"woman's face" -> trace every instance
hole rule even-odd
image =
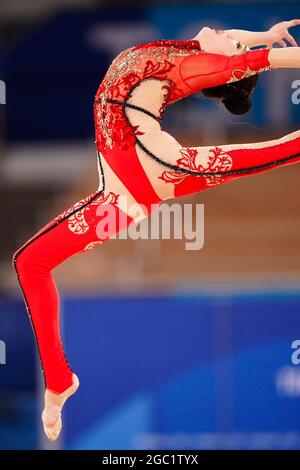
[[[248,48],[244,45],[234,39],[232,35],[224,30],[212,29],[208,27],[203,27],[200,31],[197,37],[200,43],[201,49],[207,52],[212,53],[220,54],[230,56],[239,55],[245,52]]]

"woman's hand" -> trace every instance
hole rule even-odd
[[[289,43],[292,46],[297,47],[297,43],[293,37],[289,32],[288,29],[295,26],[300,25],[300,19],[294,19],[289,21],[283,21],[275,25],[265,32],[265,45],[268,47],[272,47],[274,43],[279,43],[282,47],[286,47]],[[287,45],[284,40],[286,40],[288,44]]]
[[[288,46],[284,40],[285,40],[292,46],[297,47],[297,43],[293,37],[289,32],[288,29],[295,26],[300,25],[300,19],[292,19],[294,20],[280,22],[272,27],[268,31],[260,32],[253,32],[245,30],[226,30],[227,35],[240,42],[250,48],[252,47],[265,46],[272,48],[273,44],[277,43],[284,47]]]

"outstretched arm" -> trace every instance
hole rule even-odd
[[[278,68],[300,68],[300,47],[288,47],[286,48],[264,48],[246,51],[242,54],[234,56],[228,56],[203,52],[186,57],[182,62],[179,69],[181,77],[185,84],[189,89],[189,93],[199,92],[204,88],[212,87],[236,81],[254,74]]]
[[[180,75],[186,85],[192,93],[200,91],[204,88],[212,87],[233,82],[257,73],[269,70],[276,67],[276,65],[271,64],[269,60],[270,50],[268,47],[263,49],[249,50],[240,55],[232,56],[228,56],[203,52],[186,57],[182,62],[180,68]],[[275,49],[286,54],[288,50],[297,49],[300,53],[300,48],[290,48],[286,49]]]
[[[284,47],[287,45],[284,40],[286,40],[288,44],[297,47],[297,43],[293,37],[289,32],[288,29],[297,25],[300,25],[300,19],[292,19],[294,20],[280,22],[272,27],[267,31],[259,32],[253,32],[251,31],[234,29],[230,30],[226,30],[227,34],[231,36],[235,40],[239,41],[249,47],[265,46],[270,47],[275,43],[277,43]]]
[[[270,50],[268,59],[272,67],[285,68],[300,68],[300,47],[290,47],[285,49],[275,48]]]

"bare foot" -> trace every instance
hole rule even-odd
[[[76,392],[79,386],[79,380],[76,374],[73,374],[72,378],[73,380],[73,385],[60,394],[57,394],[47,389],[46,388],[45,395],[45,406],[41,416],[45,432],[49,440],[53,441],[57,439],[60,433],[62,427],[61,412],[64,405],[67,399]]]

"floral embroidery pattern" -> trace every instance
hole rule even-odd
[[[232,73],[231,78],[226,82],[227,84],[238,81],[239,80],[255,75],[264,71],[272,70],[275,67],[269,66],[264,67],[257,69],[259,70],[253,70],[248,66],[246,70],[238,69],[233,70]]]
[[[58,221],[68,216],[68,229],[73,233],[81,235],[86,233],[89,229],[89,225],[86,219],[86,217],[90,211],[92,206],[97,206],[101,204],[113,205],[114,207],[118,207],[118,201],[119,195],[114,194],[113,192],[109,192],[106,196],[102,193],[97,197],[89,203],[95,194],[94,193],[76,203],[54,219],[54,220]],[[86,204],[88,204],[80,210],[78,210],[73,214],[75,210],[81,207]]]
[[[177,165],[192,171],[205,172],[224,172],[229,171],[232,167],[232,158],[219,147],[212,147],[209,151],[208,159],[206,165],[198,164],[196,163],[196,159],[199,153],[199,149],[189,148],[185,148],[179,149],[182,157],[177,160]],[[168,183],[173,183],[175,186],[181,183],[188,177],[201,177],[196,175],[191,175],[177,171],[164,171],[159,178]],[[223,175],[212,175],[208,176],[203,176],[206,180],[207,186],[214,186],[223,183],[224,179]]]
[[[95,96],[94,110],[94,114],[96,133],[96,143],[99,150],[105,147],[113,148],[113,145],[125,150],[130,146],[135,144],[134,133],[128,124],[124,115],[122,106],[119,105],[115,106],[106,102],[106,99],[111,99],[123,101],[127,98],[130,91],[142,81],[151,78],[169,82],[162,87],[166,90],[168,96],[165,96],[165,101],[162,106],[160,112],[162,114],[166,101],[175,101],[182,96],[182,92],[177,86],[175,82],[170,79],[170,72],[175,66],[176,57],[181,56],[188,56],[194,54],[199,54],[200,51],[198,42],[189,40],[183,41],[162,40],[153,42],[148,44],[132,47],[123,51],[114,59],[107,72]]]

